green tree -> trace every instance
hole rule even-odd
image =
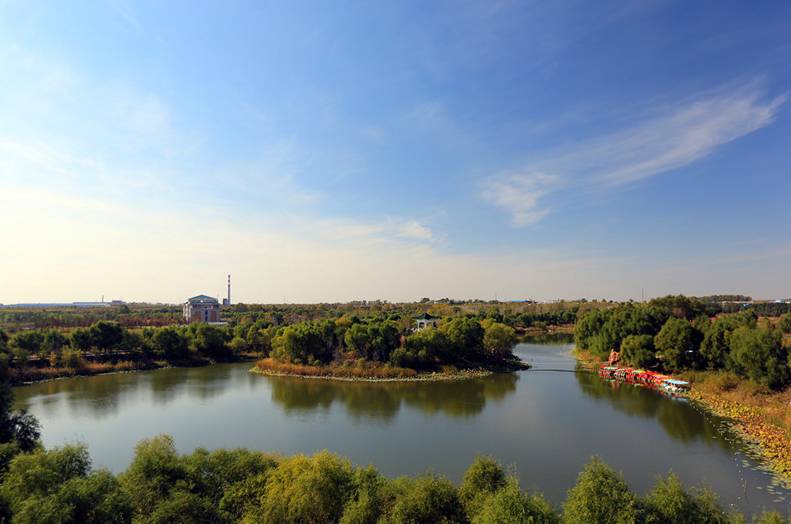
[[[655,363],[656,359],[656,352],[652,335],[628,335],[622,342],[620,355],[622,360],[630,365],[638,367],[648,367]]]
[[[412,366],[429,366],[434,364],[438,361],[442,361],[446,358],[450,351],[450,344],[445,334],[437,328],[425,328],[406,337],[405,342],[405,350],[412,361]]]
[[[389,483],[372,467],[355,469],[353,481],[354,487],[353,492],[349,500],[345,505],[340,524],[365,524],[378,522],[386,507],[392,502],[389,498],[386,489]]]
[[[219,506],[225,492],[230,486],[244,481],[249,478],[265,474],[278,465],[274,459],[260,452],[243,449],[209,451],[199,448],[192,453],[181,458],[188,482],[191,491],[209,499],[213,505]]]
[[[325,451],[310,457],[299,455],[283,460],[269,475],[259,511],[251,521],[317,523],[337,522],[342,516],[345,504],[352,494],[353,486],[353,472],[351,463]]]
[[[782,332],[787,334],[791,333],[791,313],[785,313],[780,319],[778,323],[778,327],[782,330]]]
[[[502,323],[495,322],[486,326],[484,331],[483,344],[488,353],[497,358],[506,358],[512,356],[512,349],[516,342],[516,335],[514,329]]]
[[[484,500],[506,484],[506,475],[501,465],[491,457],[477,457],[466,471],[461,485],[459,489],[459,499],[468,515],[477,514]]]
[[[218,506],[220,512],[226,521],[235,522],[241,521],[244,515],[249,514],[254,517],[260,506],[260,499],[265,492],[266,484],[268,477],[268,471],[255,475],[249,476],[244,479],[231,484],[225,488],[223,495]]]
[[[397,494],[385,522],[406,524],[411,523],[433,522],[442,523],[462,523],[466,521],[466,516],[462,510],[456,489],[452,483],[446,479],[432,475],[427,475],[412,479],[399,479],[392,484]]]
[[[452,351],[462,358],[473,360],[478,360],[484,356],[484,330],[480,323],[477,319],[469,317],[455,317],[441,327],[448,339]]]
[[[74,478],[86,477],[90,471],[91,461],[86,447],[81,445],[71,445],[46,451],[40,448],[29,454],[19,454],[11,462],[0,489],[0,493],[9,504],[14,513],[20,513],[31,501],[35,502],[55,494],[60,487],[68,481]]]
[[[563,522],[569,524],[587,524],[591,523],[606,524],[619,524],[632,523],[636,521],[636,499],[621,476],[598,459],[594,458],[579,475],[576,484],[569,492],[563,507]]]
[[[232,338],[228,344],[228,348],[233,355],[238,355],[249,350],[249,346],[246,340],[242,337],[237,336]]]
[[[688,321],[680,318],[671,317],[666,322],[655,338],[655,347],[660,352],[664,366],[671,370],[681,370],[693,366],[696,361],[697,348],[695,331]]]
[[[773,389],[778,389],[791,382],[791,370],[788,365],[789,354],[787,349],[782,346],[782,335],[779,330],[763,328],[750,328],[743,325],[732,332],[730,339],[731,349],[728,360],[728,369],[755,382],[769,387]]]
[[[146,524],[221,524],[223,520],[216,505],[209,499],[180,488],[175,490],[165,499],[159,503],[145,520]]]
[[[367,355],[368,350],[371,340],[367,326],[359,323],[350,326],[346,331],[344,335],[344,342],[347,348],[353,351],[358,355],[364,357]]]
[[[119,478],[121,484],[130,497],[135,513],[144,519],[151,515],[160,502],[168,498],[174,486],[183,484],[187,478],[187,473],[184,463],[176,452],[173,438],[167,435],[161,435],[151,439],[147,439],[138,443],[135,449],[135,456],[127,469]]]
[[[644,516],[644,523],[649,524],[725,524],[731,521],[717,502],[715,497],[710,491],[704,490],[692,493],[685,491],[676,475],[672,474],[665,479],[660,479],[645,499],[643,506]]]
[[[163,356],[168,362],[180,361],[189,358],[189,337],[180,329],[173,327],[164,327],[155,331],[152,338],[155,352]]]
[[[226,343],[226,335],[225,331],[215,326],[201,323],[195,325],[191,342],[194,350],[199,354],[217,360],[223,360],[227,359],[232,355]]]
[[[667,309],[674,317],[682,319],[691,320],[695,318],[708,313],[706,304],[694,297],[687,297],[683,295],[669,295],[664,297],[653,299],[648,304]]]
[[[261,354],[265,356],[269,355],[272,349],[272,341],[274,328],[270,326],[260,326],[255,324],[247,330],[246,338],[249,348],[253,351]]]
[[[582,350],[592,350],[593,340],[597,335],[608,318],[610,313],[603,310],[594,309],[587,312],[579,318],[575,326],[575,343],[577,347]]]
[[[6,463],[0,463],[0,471],[4,468],[15,451],[29,452],[37,447],[40,436],[40,426],[38,420],[32,415],[23,410],[13,411],[14,397],[13,391],[7,376],[2,376],[0,380],[0,445],[10,444],[11,448],[6,448],[6,452],[13,451],[11,454],[5,453]]]
[[[30,353],[35,354],[40,352],[44,338],[43,334],[37,330],[29,330],[27,331],[21,331],[15,334],[10,340],[9,344],[11,348],[24,351]]]
[[[73,348],[85,351],[91,349],[95,345],[91,330],[88,328],[75,328],[70,335],[70,344]]]
[[[68,338],[59,331],[51,328],[44,333],[41,345],[41,350],[46,353],[52,353],[50,352],[59,353],[68,343]]]
[[[317,363],[328,362],[332,359],[334,350],[337,344],[334,331],[334,323],[330,321],[320,323],[304,322],[285,327],[281,334],[274,338],[272,344],[272,357],[282,361],[312,364]]]
[[[110,321],[98,321],[91,326],[89,330],[91,339],[94,346],[103,350],[110,350],[118,348],[124,340],[124,328],[116,322]]]
[[[540,495],[531,495],[521,492],[517,479],[511,478],[506,481],[506,485],[484,499],[477,513],[470,516],[471,524],[554,524],[560,522],[560,518],[549,503]]]

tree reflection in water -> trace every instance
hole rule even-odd
[[[729,445],[719,437],[716,428],[710,423],[684,399],[671,399],[663,396],[660,392],[622,382],[603,379],[595,373],[579,372],[575,375],[580,388],[584,394],[595,399],[608,402],[611,406],[630,415],[656,419],[668,435],[683,442],[702,441],[709,445],[714,445],[728,450]]]
[[[370,418],[389,420],[396,416],[403,404],[432,415],[441,414],[453,417],[469,417],[479,414],[483,409],[487,401],[498,401],[515,391],[519,375],[515,373],[503,373],[485,377],[461,380],[428,382],[354,382],[288,377],[267,377],[271,384],[273,400],[282,406],[286,412],[301,411],[327,410],[336,402],[343,405],[354,418]]]
[[[168,368],[151,371],[127,373],[114,373],[85,377],[77,377],[50,381],[14,388],[18,406],[27,407],[28,398],[36,398],[44,416],[55,416],[65,410],[74,415],[90,415],[96,419],[117,414],[122,406],[132,399],[149,396],[154,404],[164,406],[183,396],[206,400],[217,397],[233,387],[235,381],[248,378],[249,373],[240,376],[233,366],[221,364],[195,368]]]

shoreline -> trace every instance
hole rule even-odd
[[[481,378],[493,375],[497,372],[490,370],[466,370],[450,373],[437,372],[425,373],[409,377],[359,377],[289,373],[272,370],[263,370],[255,366],[249,370],[251,373],[264,376],[289,377],[302,379],[325,380],[329,380],[347,382],[366,382],[371,383],[384,382],[431,382],[464,380],[476,378]]]
[[[791,437],[786,429],[768,420],[767,406],[777,403],[789,402],[785,408],[791,412],[791,401],[781,398],[791,396],[791,390],[784,392],[763,394],[764,399],[758,399],[754,406],[729,398],[729,391],[716,390],[712,391],[710,387],[703,387],[707,379],[716,376],[710,372],[694,372],[682,374],[693,385],[686,397],[710,414],[731,421],[730,428],[743,443],[755,451],[755,459],[762,463],[777,480],[787,488],[791,490]],[[589,353],[573,349],[572,353],[580,365],[592,370],[599,362]],[[735,389],[741,385],[745,389],[745,381],[740,380]]]
[[[462,380],[487,376],[500,372],[513,372],[531,367],[520,360],[494,362],[476,367],[458,368],[454,366],[446,366],[439,370],[420,372],[412,368],[399,368],[376,362],[367,362],[362,366],[344,366],[337,363],[319,366],[295,364],[280,362],[271,358],[265,358],[257,362],[249,371],[255,374],[267,376],[287,376],[301,378],[336,380],[351,382],[420,382]]]
[[[767,468],[785,488],[791,489],[791,439],[784,429],[768,420],[766,415],[761,408],[751,406],[726,398],[725,394],[705,391],[694,387],[693,381],[693,387],[688,395],[689,399],[696,403],[711,414],[731,422],[730,429],[750,448],[755,452],[755,458],[764,464]],[[791,405],[786,408],[791,410]]]
[[[57,370],[51,372],[51,376],[44,376],[30,380],[18,380],[14,378],[11,383],[12,387],[18,387],[80,377],[86,378],[99,376],[161,370],[162,369],[203,367],[218,364],[247,362],[256,360],[256,357],[242,355],[238,359],[227,361],[215,361],[200,359],[175,363],[169,363],[165,361],[143,361],[139,362],[129,361],[124,361],[109,365],[99,370],[92,370],[88,368],[75,370],[67,368],[39,368],[45,370]]]

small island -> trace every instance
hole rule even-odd
[[[470,316],[460,316],[444,320],[423,313],[408,326],[401,318],[378,317],[363,319],[353,316],[344,316],[335,320],[307,321],[290,325],[278,331],[271,339],[271,350],[268,356],[258,361],[251,371],[255,373],[346,380],[378,381],[427,380],[450,380],[481,376],[496,372],[509,372],[530,367],[511,353],[517,337],[515,330],[506,324]]]

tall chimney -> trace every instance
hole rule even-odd
[[[228,274],[227,294],[227,304],[231,306],[231,276],[232,275]]]

